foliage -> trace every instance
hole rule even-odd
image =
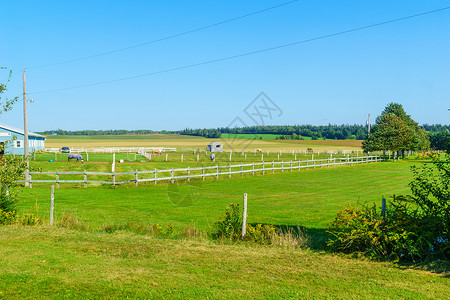
[[[436,235],[447,241],[447,247],[449,247],[450,233],[450,155],[433,158],[433,163],[419,167],[412,166],[413,179],[409,185],[410,185],[412,195],[401,197],[406,201],[412,202],[419,207],[424,219],[432,220],[433,228],[431,228]],[[450,255],[448,251],[446,255]]]
[[[0,159],[0,210],[6,212],[10,212],[14,210],[17,199],[17,190],[13,188],[17,186],[16,180],[22,177],[22,174],[26,167],[26,164],[21,160],[10,155],[3,155]],[[18,100],[18,96],[11,99],[5,98],[4,102],[1,97],[7,90],[7,85],[11,79],[12,71],[9,71],[8,78],[4,84],[0,82],[0,107],[1,105],[0,114],[6,112],[12,109],[13,104]],[[4,152],[4,150],[7,145],[3,144],[0,147],[0,152]],[[0,70],[6,68],[0,67]]]
[[[1,209],[0,210],[0,224],[3,225],[19,224],[27,226],[41,225],[43,220],[39,218],[33,214],[29,213],[22,215],[17,214],[17,212],[13,210],[14,211],[5,211]]]
[[[252,224],[247,224],[246,227],[246,232],[245,239],[248,240],[254,241],[254,242],[259,244],[268,245],[272,243],[272,237],[275,233],[276,228],[272,225],[267,225],[257,224],[254,226],[250,225]]]
[[[430,147],[435,150],[444,150],[450,153],[450,133],[447,131],[442,131],[438,132],[431,132],[429,133],[430,143]]]
[[[15,188],[20,184],[16,181],[23,178],[23,173],[27,167],[26,161],[23,161],[21,158],[10,155],[5,155],[0,158],[0,208],[4,211],[11,211],[15,209],[15,205],[17,202],[19,191]]]
[[[6,100],[2,100],[2,94],[6,92],[7,90],[7,86],[10,81],[12,74],[12,70],[10,70],[9,73],[6,83],[0,83],[0,105],[1,109],[0,110],[0,114],[4,112],[6,112],[12,109],[14,103],[18,101],[18,96],[15,97],[11,99],[7,98],[4,99]],[[0,67],[0,71],[1,70],[7,69],[4,67]]]
[[[337,213],[336,219],[328,225],[327,231],[332,234],[335,238],[328,241],[328,244],[332,249],[346,253],[360,252],[368,256],[375,258],[388,258],[396,260],[415,260],[425,258],[431,250],[433,241],[433,237],[423,231],[428,224],[424,224],[417,209],[412,209],[402,202],[396,199],[388,204],[390,208],[386,212],[386,217],[384,221],[381,212],[375,205],[369,206],[356,207],[350,205]]]
[[[396,103],[389,103],[380,116],[377,117],[375,125],[370,135],[367,139],[363,141],[363,147],[365,151],[388,150],[394,151],[415,150],[419,150],[428,149],[430,144],[427,133],[414,121],[406,113],[401,105]]]
[[[241,238],[242,228],[242,220],[239,211],[239,205],[237,204],[231,203],[226,207],[226,211],[224,215],[224,220],[217,221],[214,225],[214,231],[211,236],[215,239],[228,239],[232,241],[239,240]]]
[[[16,223],[17,215],[16,211],[12,210],[13,211],[5,211],[0,208],[0,224],[3,225],[8,225]]]
[[[220,220],[215,223],[215,230],[212,235],[212,239],[228,239],[231,241],[236,241],[240,240],[249,241],[262,245],[274,245],[292,248],[303,248],[307,246],[308,242],[308,237],[299,229],[296,233],[291,229],[283,231],[270,224],[246,224],[246,235],[242,239],[242,221],[238,204],[231,203],[226,209],[226,213],[224,215],[224,220]]]
[[[432,164],[419,167],[412,166],[413,179],[409,185],[412,195],[395,197],[390,203],[384,221],[380,211],[375,205],[370,207],[366,206],[359,207],[349,206],[338,212],[335,220],[328,225],[328,230],[335,238],[327,243],[334,249],[345,253],[360,252],[373,257],[382,258],[391,258],[405,260],[422,260],[428,258],[441,258],[450,259],[450,158],[441,159],[435,159]]]

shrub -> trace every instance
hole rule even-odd
[[[0,208],[0,224],[3,225],[9,225],[15,223],[18,217],[16,213],[16,211],[5,211]]]
[[[215,239],[228,239],[232,241],[239,240],[241,238],[242,222],[241,217],[239,211],[239,205],[237,204],[231,203],[226,207],[226,211],[224,215],[224,220],[217,221],[214,225],[214,231],[211,236]]]
[[[439,258],[450,259],[450,160],[448,156],[442,158],[434,157],[432,163],[418,167],[412,166],[413,179],[410,183],[411,195],[394,197],[386,212],[386,219],[382,218],[381,213],[375,205],[358,207],[349,206],[338,212],[335,220],[328,225],[328,231],[336,238],[329,241],[328,245],[335,249],[346,253],[361,252],[370,256],[380,258],[393,258],[397,260],[410,260],[414,261]]]
[[[212,235],[212,239],[227,239],[231,241],[236,241],[241,240],[248,241],[263,245],[273,245],[287,247],[289,248],[306,247],[309,239],[300,229],[296,232],[291,228],[284,231],[270,224],[255,224],[257,225],[246,224],[246,235],[242,239],[242,221],[238,204],[231,203],[226,209],[226,213],[224,215],[224,220],[220,220],[214,224],[214,231]]]

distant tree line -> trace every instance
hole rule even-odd
[[[156,133],[165,134],[175,134],[197,136],[208,138],[220,138],[223,133],[234,134],[273,134],[277,136],[277,139],[294,140],[301,140],[304,136],[315,140],[321,138],[342,140],[347,139],[352,139],[363,140],[367,139],[367,127],[362,125],[334,125],[330,124],[321,126],[307,125],[291,125],[255,126],[236,128],[224,127],[213,129],[187,129],[175,131],[135,130],[86,130],[70,131],[61,129],[45,131],[40,133],[46,135],[123,135],[135,134],[139,135]],[[419,127],[427,132],[430,142],[430,148],[438,150],[447,150],[449,146],[450,136],[450,125],[432,124],[425,124]],[[416,132],[419,125],[414,124]],[[377,124],[375,124],[372,130],[376,130]],[[401,116],[405,118],[404,110]]]
[[[319,126],[309,125],[293,125],[255,126],[236,128],[225,127],[214,129],[186,129],[175,132],[182,135],[189,135],[206,137],[217,138],[223,133],[234,134],[274,134],[280,139],[302,139],[302,137],[309,137],[313,139],[319,139],[323,138],[330,139],[356,139],[363,140],[367,135],[367,128],[362,125],[330,125]]]

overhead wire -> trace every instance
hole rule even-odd
[[[290,43],[253,51],[207,61],[162,70],[138,75],[116,79],[80,85],[35,92],[29,94],[39,94],[74,89],[82,88],[128,80],[176,71],[205,65],[229,60],[238,58],[262,53],[284,48],[306,43],[329,38],[363,30],[410,19],[450,9],[450,6],[424,12],[403,17],[385,21],[350,29],[329,34],[303,40]]]
[[[164,41],[193,33],[214,27],[228,23],[245,18],[265,12],[275,9],[297,2],[299,0],[294,0],[286,2],[280,4],[256,11],[252,12],[236,17],[215,23],[201,27],[179,33],[160,38],[146,42],[134,45],[113,50],[90,55],[72,59],[58,62],[35,66],[25,68],[27,69],[35,69],[42,68],[64,64],[85,60],[94,58],[115,53],[133,49]]]

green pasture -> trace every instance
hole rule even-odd
[[[200,180],[170,184],[124,185],[113,188],[108,185],[84,188],[65,185],[55,191],[55,210],[56,224],[64,212],[71,212],[85,229],[71,230],[46,224],[34,227],[16,225],[0,226],[0,298],[13,299],[31,299],[54,298],[99,299],[129,298],[152,299],[168,298],[185,299],[228,299],[232,298],[271,299],[287,298],[292,299],[447,299],[450,292],[448,281],[448,266],[445,262],[420,265],[405,265],[388,262],[376,262],[361,258],[352,258],[323,251],[327,236],[324,229],[343,205],[361,203],[380,205],[382,197],[409,193],[408,183],[411,179],[410,166],[424,162],[411,160],[306,170],[253,176]],[[300,226],[311,238],[310,249],[306,250],[241,243],[233,244],[214,242],[206,238],[206,234],[223,214],[227,205],[232,202],[241,204],[243,192],[248,194],[248,222],[273,224],[284,228]],[[31,212],[48,221],[50,202],[50,187],[36,184],[33,188],[22,188],[18,209],[21,214]],[[173,225],[176,233],[187,232],[187,228],[201,230],[199,235],[172,238],[156,237],[125,231],[107,233],[102,229],[127,223]],[[110,162],[83,164],[61,162],[69,167],[103,166],[110,167]]]
[[[448,299],[450,288],[448,280],[437,266],[429,266],[424,270],[395,265],[391,263],[382,263],[305,250],[237,244],[233,245],[220,244],[202,239],[177,240],[156,238],[124,232],[112,234],[62,229],[64,228],[1,226],[0,231],[0,299],[129,299],[298,299]]]
[[[380,203],[382,196],[407,193],[410,176],[409,168],[413,163],[406,161],[367,164],[356,166],[304,170],[253,176],[248,175],[241,178],[239,174],[230,179],[226,177],[219,180],[208,178],[204,181],[200,180],[193,180],[189,183],[182,181],[175,184],[153,183],[140,186],[128,185],[117,186],[113,189],[110,185],[95,187],[81,188],[81,184],[61,184],[61,188],[56,191],[56,217],[67,211],[74,212],[81,220],[94,228],[105,224],[122,223],[133,221],[147,223],[172,224],[178,228],[194,224],[205,230],[211,227],[212,223],[220,217],[230,202],[242,203],[242,193],[247,193],[249,198],[249,223],[268,223],[281,226],[303,226],[314,231],[323,231],[327,223],[331,221],[342,205],[359,202]],[[32,189],[24,188],[22,192],[23,199],[18,206],[21,212],[30,212],[37,206],[39,215],[48,218],[50,185],[34,184]],[[82,164],[72,164],[78,166]]]
[[[252,170],[251,164],[265,162],[265,168],[270,168],[273,162],[279,162],[274,167],[282,167],[299,166],[294,161],[302,161],[301,165],[305,166],[305,160],[329,160],[332,164],[332,158],[349,158],[357,156],[357,153],[346,154],[302,153],[293,153],[289,151],[281,153],[267,152],[262,153],[256,152],[244,153],[240,152],[230,153],[216,153],[215,161],[211,161],[209,153],[186,152],[170,152],[159,155],[153,155],[151,161],[144,156],[132,153],[81,153],[85,160],[84,164],[75,160],[67,161],[68,154],[56,153],[36,153],[30,165],[37,171],[44,172],[101,172],[108,173],[112,172],[112,162],[115,155],[115,173],[142,171],[168,170],[164,172],[158,172],[158,178],[171,176],[171,169],[182,169],[219,166],[219,172],[227,172],[230,165],[238,166],[243,164],[242,170]],[[56,174],[32,174],[32,180],[56,180]],[[84,180],[84,175],[60,174],[59,180]],[[101,175],[88,175],[88,180],[105,181],[112,181],[111,176]],[[116,175],[115,181],[135,180],[134,174],[128,175]],[[139,174],[139,179],[145,179],[154,178],[154,174]],[[175,172],[176,176],[188,175],[188,170]],[[191,170],[189,175],[200,175],[203,171],[197,170]],[[216,168],[205,170],[205,174],[216,172]],[[78,183],[64,184],[72,187],[82,185]],[[239,171],[242,167],[233,167],[231,171]],[[241,174],[233,174],[232,177],[241,177]],[[36,182],[35,186],[46,184]],[[256,164],[255,169],[262,168]],[[256,171],[257,175],[263,171]],[[326,165],[326,161],[321,162]]]

